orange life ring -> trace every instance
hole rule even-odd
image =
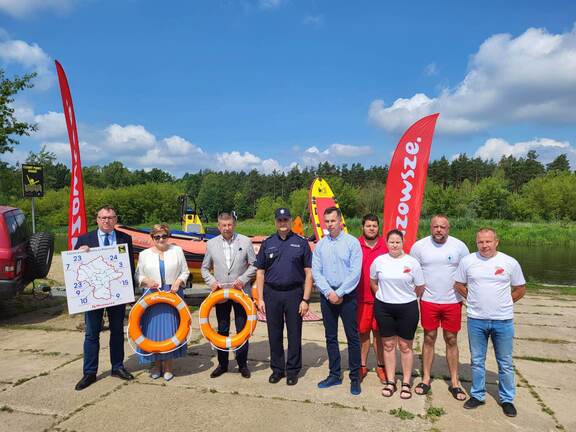
[[[191,318],[190,313],[184,300],[174,293],[161,291],[149,294],[141,299],[133,306],[129,315],[128,324],[128,334],[131,340],[141,349],[149,353],[158,353],[167,352],[175,349],[181,345],[187,339],[191,325]],[[143,335],[140,324],[141,319],[145,311],[148,307],[160,303],[165,303],[177,309],[180,317],[180,324],[175,334],[171,338],[161,341],[154,341],[147,338]]]
[[[200,329],[202,333],[211,344],[217,348],[224,350],[229,350],[237,348],[243,345],[253,333],[257,323],[256,306],[250,297],[241,290],[237,289],[221,289],[212,292],[204,301],[201,305],[199,311],[199,319]],[[209,322],[209,314],[214,305],[222,301],[232,300],[242,305],[246,313],[247,317],[246,324],[242,330],[234,335],[226,336],[221,335],[213,329]]]

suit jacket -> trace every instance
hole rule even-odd
[[[130,262],[131,273],[134,279],[135,270],[133,249],[132,238],[128,235],[122,232],[115,230],[116,244],[121,244],[126,243],[128,247]],[[98,238],[97,229],[86,233],[79,237],[75,249],[77,249],[82,246],[95,247],[100,247]],[[136,283],[134,283],[134,287],[136,287]]]
[[[238,279],[243,282],[246,290],[246,286],[254,279],[256,272],[256,268],[254,264],[256,260],[256,256],[251,242],[249,238],[237,233],[232,246],[232,251],[231,264],[228,269],[224,252],[222,234],[216,237],[211,239],[207,242],[206,252],[201,267],[201,273],[204,280],[207,285],[211,285],[215,282],[224,283],[231,283]],[[249,295],[251,290],[247,290]]]

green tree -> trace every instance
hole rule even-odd
[[[262,221],[272,221],[274,218],[274,212],[277,208],[286,206],[286,204],[281,197],[273,198],[270,196],[265,196],[257,200],[255,219]]]
[[[473,191],[473,198],[472,205],[476,212],[477,216],[484,218],[502,218],[506,216],[508,212],[508,200],[510,193],[507,188],[507,182],[503,179],[495,177],[490,177],[482,180]]]
[[[308,204],[309,192],[306,188],[302,188],[292,192],[289,197],[288,204],[293,217],[300,216],[304,222],[309,220],[309,213]]]
[[[547,164],[547,172],[554,172],[552,171],[561,172],[570,172],[570,164],[569,162],[566,154],[561,154],[552,161],[551,163]]]
[[[216,220],[219,213],[223,211],[233,211],[235,190],[230,188],[226,187],[226,180],[223,174],[209,173],[204,178],[198,194],[198,205],[202,208],[209,219]]]
[[[0,154],[7,152],[12,152],[15,145],[19,144],[18,140],[14,138],[14,135],[19,136],[30,135],[30,133],[37,130],[37,125],[19,121],[14,115],[13,101],[16,94],[24,89],[33,87],[32,80],[36,75],[35,73],[31,74],[27,74],[21,77],[16,76],[12,79],[6,78],[4,70],[0,68]]]
[[[39,153],[29,152],[26,161],[27,164],[41,165],[43,167],[45,188],[47,190],[57,190],[67,186],[70,184],[70,171],[63,163],[56,163],[56,155],[52,152],[46,151],[46,146],[43,145]]]

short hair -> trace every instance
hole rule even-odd
[[[400,230],[396,229],[393,229],[389,231],[386,236],[386,240],[388,241],[391,235],[398,235],[402,240],[403,242],[404,238],[404,234]]]
[[[96,214],[97,216],[99,212],[103,210],[109,211],[113,211],[117,216],[117,212],[116,209],[112,206],[108,204],[106,204],[99,207],[96,212]]]
[[[434,215],[433,215],[430,220],[430,223],[432,223],[433,219],[437,218],[441,218],[445,219],[448,223],[450,225],[449,219],[446,215],[439,213]]]
[[[159,223],[161,224],[154,224],[150,232],[150,235],[153,236],[157,234],[162,232],[168,234],[166,235],[170,235],[171,232],[169,227],[168,224],[164,223]]]
[[[323,214],[324,216],[335,212],[337,213],[338,218],[342,218],[342,214],[341,209],[335,206],[332,206],[325,209]]]
[[[227,212],[220,212],[218,216],[218,221],[226,221],[231,220],[235,223],[236,219],[231,213]]]
[[[362,219],[362,227],[368,221],[372,221],[377,223],[379,226],[379,220],[377,216],[373,214],[366,214]]]
[[[485,233],[489,232],[493,233],[495,238],[498,239],[498,236],[494,228],[490,227],[482,227],[477,231],[476,235],[480,234],[481,233]]]

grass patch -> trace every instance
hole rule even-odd
[[[22,314],[48,308],[65,304],[67,299],[63,297],[52,297],[38,298],[29,293],[23,293],[13,298],[0,301],[0,315],[4,321],[5,320],[16,316]]]
[[[415,414],[412,413],[402,408],[396,408],[398,409],[393,409],[389,411],[389,414],[394,416],[402,420],[411,420],[415,418]]]
[[[555,423],[555,428],[558,430],[563,431],[565,430],[564,425],[560,424],[554,412],[551,408],[546,405],[540,396],[535,389],[519,371],[515,366],[514,369],[519,378],[519,382],[525,386],[528,390],[530,394],[534,397],[543,412],[551,416]]]
[[[11,413],[14,411],[13,409],[6,405],[2,405],[4,406],[0,407],[0,412],[4,412]]]
[[[531,293],[547,294],[556,295],[563,295],[576,296],[576,286],[558,286],[543,284],[536,282],[527,282],[527,291]]]
[[[33,380],[31,379],[36,378],[36,376],[33,377],[21,378],[16,381],[13,385],[13,387],[16,387],[23,384],[28,381]]]
[[[576,364],[576,362],[570,359],[565,360],[559,359],[547,358],[532,356],[513,356],[514,359],[524,360],[537,362],[544,363],[548,363],[569,364]]]
[[[520,337],[516,337],[513,339],[519,340],[535,342],[541,342],[551,344],[567,344],[574,343],[566,340],[558,339],[544,338]]]
[[[432,422],[435,422],[439,420],[441,416],[445,415],[446,413],[444,409],[440,407],[429,406],[424,417],[424,418]]]

